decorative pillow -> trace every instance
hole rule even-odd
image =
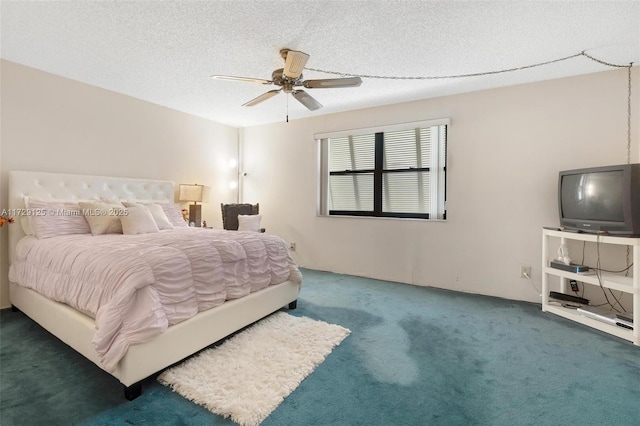
[[[182,213],[180,205],[172,203],[162,203],[158,205],[160,205],[164,212],[169,222],[172,224],[174,228],[184,227],[188,227],[188,225],[184,219]]]
[[[127,213],[120,218],[122,226],[123,233],[129,235],[141,234],[158,232],[159,229],[149,209],[142,205],[138,206],[131,206],[126,208]]]
[[[90,227],[81,210],[79,203],[70,201],[56,200],[44,200],[25,197],[24,201],[26,209],[29,226],[33,235],[40,239],[48,238],[61,235],[80,234],[91,233]]]
[[[261,215],[238,215],[238,221],[239,225],[238,227],[238,231],[247,231],[260,232],[260,227]]]
[[[121,217],[126,214],[126,210],[122,204],[111,204],[100,202],[80,202],[79,204],[82,209],[84,216],[90,227],[91,233],[95,235],[109,234],[116,233],[114,234],[122,233]]]
[[[33,236],[34,234],[30,225],[28,217],[22,217],[20,220],[21,228],[22,226],[23,231],[26,235]]]
[[[124,201],[123,204],[127,207],[143,207],[148,209],[156,223],[157,227],[161,230],[166,229],[174,229],[174,227],[167,217],[162,207],[158,204],[152,203],[132,202]]]
[[[163,208],[160,204],[154,204],[143,204],[148,208],[160,230],[167,229],[174,229],[173,224],[169,220]]]

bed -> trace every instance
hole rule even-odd
[[[195,315],[179,320],[149,337],[129,345],[117,358],[117,362],[105,363],[104,352],[98,353],[95,343],[97,328],[104,330],[105,326],[98,327],[104,316],[72,307],[68,304],[55,301],[38,292],[36,275],[22,274],[20,281],[31,275],[35,284],[10,282],[10,301],[13,307],[21,311],[75,350],[120,381],[123,385],[126,399],[132,400],[141,394],[144,379],[185,358],[254,322],[284,307],[295,309],[302,278],[294,264],[286,278],[281,272],[276,282],[272,271],[271,284],[265,285],[263,278],[258,286],[258,274],[247,274],[251,290],[231,296],[216,306],[205,310],[197,309]],[[17,171],[10,171],[9,176],[9,211],[25,213],[25,199],[54,200],[128,200],[132,202],[158,203],[164,205],[174,202],[174,183],[168,181]],[[249,242],[247,233],[186,228],[158,232],[173,236],[172,245],[185,245],[188,240],[193,245],[231,247],[253,247],[265,240],[264,247],[278,245],[277,237],[254,233],[264,240]],[[9,227],[10,276],[16,277],[18,265],[24,263],[22,255],[30,246],[39,247],[33,236],[27,236],[21,224],[21,215],[17,214],[16,223]],[[112,235],[107,238],[96,237],[96,241],[131,238],[131,245],[140,244],[146,246],[153,243],[148,235]],[[72,248],[75,243],[92,237],[75,235],[49,238],[49,243],[56,241],[58,247],[68,246]],[[243,260],[234,258],[232,269],[236,270]],[[219,234],[223,242],[217,242],[215,234]],[[162,243],[161,252],[168,243]],[[290,253],[285,249],[290,263]],[[16,249],[22,250],[17,257]]]

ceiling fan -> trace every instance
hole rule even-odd
[[[247,102],[242,106],[252,106],[262,102],[274,96],[280,92],[289,93],[307,108],[312,111],[319,109],[323,106],[315,99],[303,90],[296,89],[302,87],[310,89],[323,88],[358,87],[362,82],[361,77],[355,77],[327,79],[303,80],[302,72],[310,56],[304,52],[287,49],[280,49],[280,55],[285,61],[284,68],[274,70],[272,74],[271,80],[232,76],[214,75],[210,78],[217,79],[257,83],[267,85],[273,84],[281,88],[269,91]]]

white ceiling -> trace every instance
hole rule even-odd
[[[605,61],[619,64],[640,63],[640,1],[421,1],[417,0],[265,1],[90,1],[40,2],[2,0],[1,5],[1,58],[226,124],[242,127],[286,120],[287,106],[290,119],[452,94],[613,69],[582,56],[545,66],[495,75],[453,79],[423,80],[386,80],[365,78],[359,88],[306,90],[325,106],[316,112],[310,112],[289,95],[282,94],[253,107],[240,106],[275,86],[209,79],[212,73],[270,79],[272,70],[284,66],[278,52],[283,46],[311,54],[307,67],[356,74],[384,76],[443,76],[510,69],[566,57],[583,51]],[[335,77],[324,73],[304,71],[305,79]]]

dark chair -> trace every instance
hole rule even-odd
[[[226,204],[222,203],[221,206],[223,226],[223,229],[228,230],[238,230],[239,225],[238,216],[241,215],[255,215],[259,214],[259,203],[255,204],[256,205],[246,203],[242,204]],[[259,232],[265,232],[265,228],[261,228]]]

